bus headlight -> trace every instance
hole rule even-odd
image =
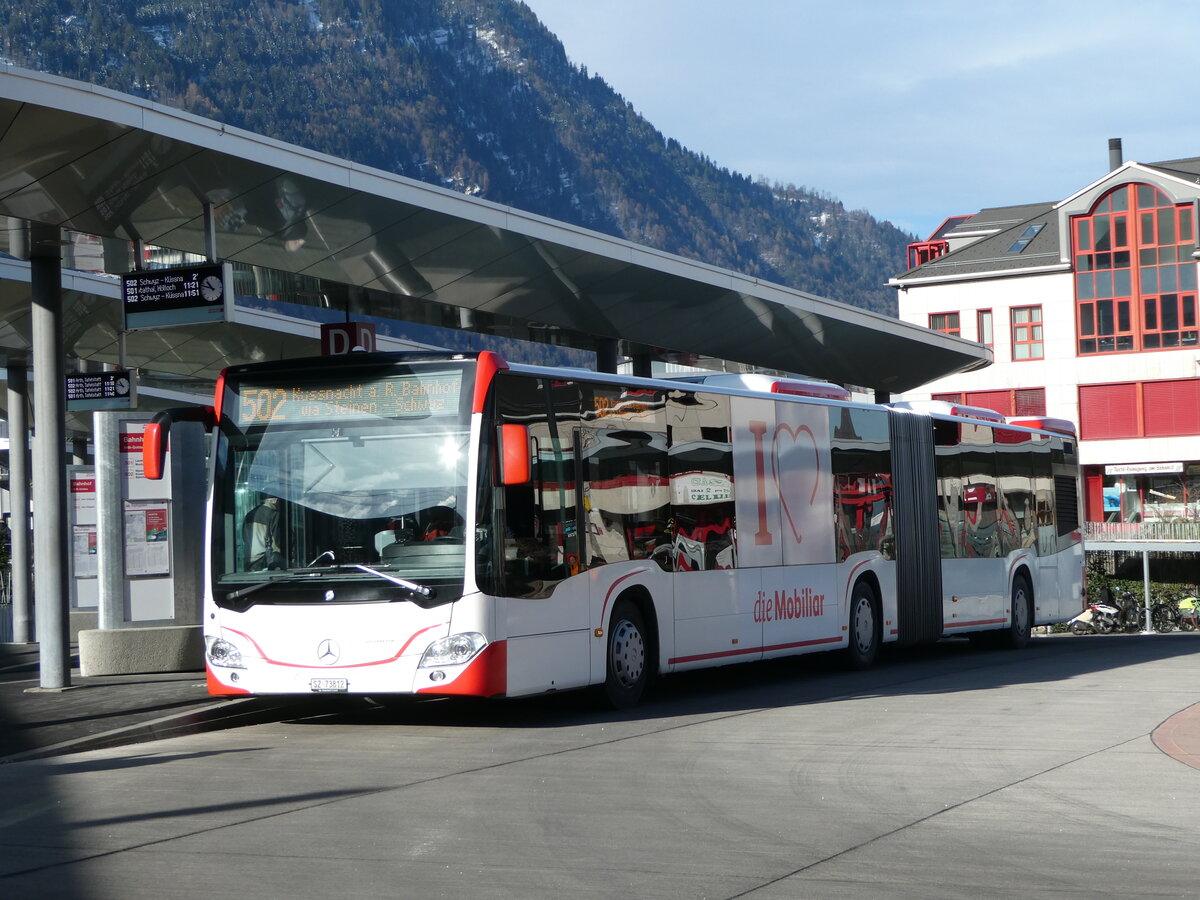
[[[422,657],[418,667],[434,667],[460,665],[469,661],[487,645],[487,639],[480,633],[460,633],[437,640],[428,647]]]
[[[232,643],[224,639],[206,635],[208,661],[215,666],[230,668],[245,668],[240,650]]]

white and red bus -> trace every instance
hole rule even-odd
[[[516,696],[596,685],[615,706],[637,703],[648,681],[663,673],[818,651],[840,650],[855,667],[870,666],[882,644],[931,642],[952,634],[1021,647],[1034,626],[1065,621],[1081,609],[1083,569],[1076,442],[1071,424],[1053,420],[1006,421],[994,412],[943,405],[932,411],[856,403],[838,387],[754,376],[659,380],[513,365],[486,351],[477,355],[367,353],[237,366],[223,372],[213,407],[190,413],[214,426],[204,625],[208,686],[213,694],[357,693]],[[146,464],[154,473],[173,417],[168,412],[146,428]]]

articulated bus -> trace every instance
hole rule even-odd
[[[1010,420],[990,411],[936,404],[933,410],[857,403],[837,386],[749,375],[648,379],[509,364],[492,352],[475,355],[366,353],[230,367],[218,383],[214,405],[190,412],[214,429],[203,620],[208,688],[216,695],[314,693],[515,696],[594,686],[617,708],[637,703],[649,681],[664,673],[834,649],[856,668],[870,666],[883,644],[911,645],[963,634],[979,642],[1024,646],[1034,626],[1065,621],[1081,609],[1083,568],[1074,426],[1058,419]],[[171,424],[188,413],[161,413],[145,431],[146,471],[160,468]]]

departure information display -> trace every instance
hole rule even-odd
[[[234,407],[226,411],[238,426],[309,422],[324,420],[350,421],[377,418],[415,418],[458,416],[463,377],[461,369],[447,372],[408,374],[360,380],[339,379],[336,383],[306,383],[302,385],[238,385],[233,388]]]

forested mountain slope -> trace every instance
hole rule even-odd
[[[815,191],[766,183],[718,166],[659,132],[600,78],[569,62],[563,47],[519,0],[25,0],[0,5],[0,55],[14,63],[149,98],[249,130],[880,312],[895,313],[895,299],[883,283],[903,266],[908,235]]]

